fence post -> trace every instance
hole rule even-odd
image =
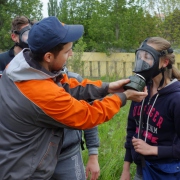
[[[124,77],[122,78],[126,78],[126,62],[123,62],[123,75]]]
[[[100,65],[100,61],[98,61],[98,75],[99,79],[101,76]]]
[[[107,71],[106,75],[109,76],[109,67],[108,69],[109,65],[109,63],[110,62],[106,61],[106,73]]]

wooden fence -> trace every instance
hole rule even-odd
[[[84,52],[81,60],[84,62],[84,66],[82,71],[81,74],[84,77],[90,77],[99,78],[105,76],[117,76],[123,78],[127,77],[133,74],[132,69],[133,71],[134,66],[135,54],[133,53],[114,53],[109,56],[108,56],[104,53],[88,52]],[[180,68],[180,54],[176,54],[176,61],[175,65],[179,70]],[[68,67],[69,70],[72,70],[71,67]]]

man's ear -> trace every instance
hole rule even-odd
[[[49,63],[53,60],[51,59],[54,59],[54,54],[50,53],[52,52],[47,52],[46,54],[45,52],[44,59],[47,63]]]

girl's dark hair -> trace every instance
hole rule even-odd
[[[59,44],[53,48],[48,51],[48,52],[52,52],[50,53],[54,54],[55,58],[63,48],[66,43],[62,43],[60,44]],[[36,53],[30,52],[30,57],[34,59],[35,61],[42,62],[43,60],[43,56],[44,58],[45,53]]]

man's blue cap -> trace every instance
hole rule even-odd
[[[51,16],[46,18],[45,18],[33,25],[29,32],[28,39],[28,43],[29,47],[33,53],[46,53],[57,45],[63,43],[73,42],[77,40],[83,35],[84,29],[83,25],[68,25],[61,23],[55,16]]]

